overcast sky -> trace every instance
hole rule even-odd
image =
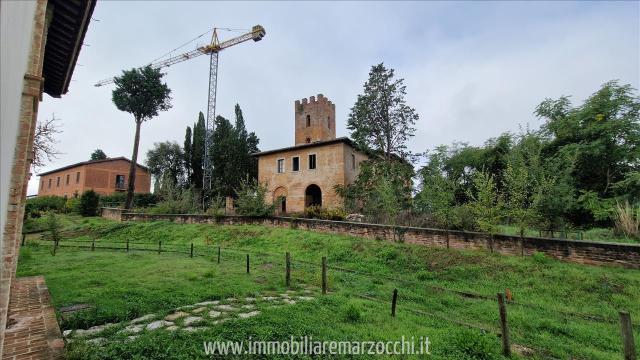
[[[640,84],[640,2],[525,2],[363,2],[345,3],[321,2],[241,3],[164,1],[160,2],[98,1],[67,95],[60,100],[45,96],[39,111],[39,118],[60,117],[63,131],[58,146],[63,155],[35,173],[87,160],[94,149],[101,148],[110,157],[131,156],[135,123],[131,115],[117,110],[111,101],[112,86],[94,87],[94,82],[120,74],[121,70],[144,65],[214,27],[247,29],[259,23],[267,29],[264,41],[243,43],[220,53],[218,88],[218,114],[232,119],[234,104],[241,104],[248,129],[259,136],[261,150],[294,145],[294,100],[322,93],[336,104],[337,136],[348,136],[346,120],[372,65],[383,62],[405,80],[408,102],[420,115],[416,135],[409,143],[410,150],[420,152],[457,141],[479,144],[506,131],[517,132],[520,126],[539,127],[540,121],[533,114],[534,107],[545,98],[571,94],[576,105],[607,81],[616,78],[637,88]],[[182,144],[186,127],[196,121],[198,112],[207,110],[208,56],[202,56],[165,69],[167,85],[172,89],[172,109],[142,124],[139,161],[144,163],[147,151],[154,143],[169,140]],[[208,35],[174,53],[186,52],[211,40]],[[29,194],[37,193],[38,176],[33,176],[29,185]],[[221,40],[236,36],[240,32],[220,32]]]

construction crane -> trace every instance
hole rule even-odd
[[[203,207],[205,203],[205,198],[208,194],[211,188],[212,172],[212,167],[209,149],[211,146],[216,110],[217,86],[218,62],[219,52],[232,46],[251,40],[255,42],[262,40],[266,33],[265,29],[260,25],[256,25],[252,27],[251,31],[231,39],[220,42],[217,35],[218,28],[214,28],[211,41],[209,45],[199,47],[191,51],[149,64],[151,68],[158,69],[170,66],[203,55],[210,54],[209,86],[207,114],[206,120],[204,165],[203,180]],[[114,83],[114,77],[97,82],[94,86],[98,87]]]

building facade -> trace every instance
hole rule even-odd
[[[131,161],[122,157],[99,160],[82,162],[39,174],[40,178],[38,190],[38,196],[55,196],[72,197],[91,189],[101,195],[110,195],[117,192],[127,192],[129,169]],[[147,168],[138,164],[136,170],[135,193],[150,193],[151,176]]]
[[[343,206],[343,202],[334,189],[336,185],[346,185],[354,182],[359,171],[360,163],[368,158],[365,154],[357,150],[351,140],[345,137],[336,138],[335,119],[335,105],[321,94],[296,102],[294,106],[295,136],[295,146],[253,154],[258,157],[258,181],[268,187],[267,202],[276,203],[276,212],[280,214],[291,212],[302,212],[308,206],[316,205],[325,208],[338,208]]]
[[[9,301],[16,268],[28,180],[31,176],[30,169],[33,158],[33,144],[39,104],[44,92],[52,97],[58,98],[67,93],[76,62],[95,6],[96,0],[73,1],[59,0],[35,0],[31,1],[0,1],[0,109],[0,148],[0,220],[2,231],[0,246],[2,257],[0,277],[0,354],[4,355],[3,351]]]

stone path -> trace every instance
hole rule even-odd
[[[134,340],[143,332],[162,330],[167,331],[180,331],[191,332],[203,330],[227,321],[237,319],[244,319],[257,316],[261,313],[261,309],[279,306],[293,305],[299,302],[314,300],[314,290],[306,289],[297,291],[290,290],[280,294],[267,294],[255,297],[233,298],[201,302],[173,309],[168,315],[162,316],[158,314],[148,314],[132,320],[119,323],[110,323],[92,327],[88,329],[68,329],[63,332],[63,336],[69,341],[73,341],[77,339],[82,339],[95,344],[101,344],[107,341],[103,333],[112,334],[116,333],[127,335],[128,340]]]

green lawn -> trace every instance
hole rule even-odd
[[[403,336],[430,336],[433,359],[499,359],[500,345],[496,293],[509,288],[516,302],[507,305],[513,343],[535,350],[534,358],[618,359],[622,353],[617,311],[628,309],[637,325],[640,314],[640,271],[613,267],[595,267],[561,262],[539,256],[523,258],[484,253],[439,249],[297,230],[252,226],[183,225],[166,222],[117,223],[98,218],[62,216],[64,227],[85,235],[69,235],[60,244],[74,244],[124,247],[128,239],[131,248],[147,248],[155,251],[119,251],[79,249],[60,247],[52,257],[50,245],[31,235],[20,255],[18,276],[44,274],[56,307],[88,302],[96,307],[60,319],[62,329],[84,328],[109,322],[125,321],[148,313],[163,314],[177,307],[206,300],[248,296],[284,291],[284,253],[290,251],[293,259],[293,286],[320,285],[320,264],[322,255],[328,257],[330,294],[305,303],[265,310],[254,318],[224,322],[205,331],[191,333],[160,331],[145,332],[134,341],[123,341],[124,336],[113,332],[102,347],[77,342],[67,346],[69,358],[205,358],[202,341],[259,339],[274,340],[306,335],[325,340],[395,340]],[[390,300],[394,287],[399,291],[397,318],[390,318]],[[245,253],[251,253],[251,274],[245,274]],[[157,253],[159,240],[164,250],[178,250],[184,253]],[[222,247],[221,265],[216,262],[217,245]],[[31,228],[42,227],[43,219],[27,224]],[[639,326],[635,325],[636,346],[640,348]],[[195,247],[195,258],[188,256],[191,242]],[[488,334],[482,335],[478,327],[486,329]],[[338,267],[356,271],[341,271]]]
[[[616,234],[611,228],[590,228],[592,229],[582,230],[568,231],[567,238],[575,240],[596,241],[600,241],[622,243],[640,244],[640,239],[628,237],[623,234]],[[499,233],[510,235],[519,235],[520,231],[518,227],[510,225],[499,225]],[[538,230],[527,228],[524,233],[525,236],[540,237],[540,231]],[[560,237],[559,231],[555,231],[554,237]],[[577,233],[581,233],[582,238],[580,240],[580,235]]]

